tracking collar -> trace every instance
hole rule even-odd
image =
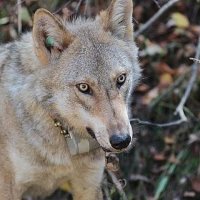
[[[76,134],[73,134],[70,130],[66,129],[62,126],[61,122],[57,120],[54,120],[54,125],[59,128],[60,128],[60,133],[64,136],[69,149],[71,155],[74,156],[79,154],[88,153],[91,151],[95,150],[99,148],[100,148],[100,146],[96,139],[92,138],[82,138]]]

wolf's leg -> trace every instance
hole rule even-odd
[[[76,174],[71,181],[73,190],[73,199],[76,200],[103,200],[103,198],[101,188],[101,182],[102,180],[105,163],[105,157],[103,156],[100,157],[99,156],[97,161],[95,157],[95,159],[88,162],[87,163],[86,165],[84,162],[84,164],[78,167],[78,170]]]

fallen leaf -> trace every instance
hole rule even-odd
[[[4,25],[8,23],[9,22],[9,18],[7,17],[2,17],[4,18],[0,18],[0,25]]]
[[[160,63],[157,63],[154,65],[157,72],[161,74],[164,73],[169,73],[171,75],[175,75],[176,71],[177,70],[172,69],[167,63],[163,62],[158,62]]]
[[[190,144],[190,145],[196,142],[200,142],[200,133],[196,132],[198,133],[194,133],[189,135],[189,139],[188,144]]]
[[[154,158],[154,160],[158,161],[162,161],[166,160],[166,155],[165,157],[164,153],[158,153],[156,154],[155,154],[153,158]]]
[[[176,76],[179,76],[184,74],[188,72],[189,70],[189,66],[184,64],[181,64],[176,70]]]
[[[191,180],[192,185],[192,189],[197,192],[200,192],[200,176],[196,177]]]
[[[184,197],[189,198],[197,196],[196,195],[196,193],[192,191],[185,191],[183,195]]]
[[[142,16],[144,9],[141,5],[136,5],[138,6],[135,6],[133,11],[134,17],[135,20],[140,21],[141,21]]]
[[[150,105],[149,104],[152,100],[158,96],[159,92],[158,87],[156,87],[154,88],[147,93],[147,94],[142,97],[142,104],[146,105]]]
[[[137,87],[136,91],[139,92],[144,93],[148,91],[149,89],[149,85],[145,84],[141,84],[141,85]]]
[[[200,26],[198,25],[191,25],[190,28],[190,32],[191,30],[194,34],[199,35],[200,35]]]
[[[172,13],[171,17],[175,25],[176,26],[180,28],[188,28],[189,26],[189,22],[188,18],[184,15],[178,12],[174,12],[176,13]]]
[[[168,135],[164,137],[164,140],[165,144],[171,145],[175,143],[176,142],[175,137],[176,136],[170,136]]]
[[[26,7],[22,7],[20,11],[21,19],[22,21],[30,25],[31,27],[32,25],[32,20],[29,12],[27,8]]]
[[[160,46],[156,44],[152,43],[148,44],[147,45],[147,46],[144,50],[140,51],[140,55],[141,57],[148,56],[153,56],[158,55],[162,56],[166,54],[166,50]]]
[[[173,79],[172,75],[168,73],[165,73],[160,76],[159,89],[163,89],[166,88],[173,83]]]
[[[168,159],[170,163],[177,164],[179,164],[179,161],[173,153],[169,158],[170,159]]]
[[[131,174],[129,178],[130,181],[141,181],[149,183],[151,182],[150,179],[145,176],[138,174]]]

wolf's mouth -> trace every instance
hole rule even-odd
[[[88,133],[92,138],[96,139],[95,133],[94,132],[91,128],[87,127],[86,128],[86,129]]]
[[[99,145],[103,150],[104,151],[109,153],[113,152],[114,153],[120,153],[126,151],[126,148],[123,148],[119,150],[115,149],[109,149],[102,146],[98,141],[93,130],[89,127],[86,127],[86,129],[88,133],[92,138],[96,140]]]
[[[126,148],[120,149],[119,150],[112,148],[112,149],[102,146],[97,139],[94,132],[90,127],[86,127],[88,134],[92,137],[88,138],[89,137],[83,138],[79,136],[75,133],[73,128],[68,126],[63,126],[61,122],[57,120],[54,120],[54,123],[56,127],[60,128],[60,132],[65,138],[69,148],[71,154],[75,155],[81,153],[86,153],[95,149],[100,148],[105,152],[110,153],[120,153],[126,151]]]
[[[104,151],[108,153],[112,152],[114,151],[112,151],[101,146],[100,146],[103,150]]]

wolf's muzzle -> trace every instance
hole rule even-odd
[[[112,135],[110,138],[110,143],[113,148],[119,150],[126,148],[130,143],[131,142],[131,138],[130,135],[126,134],[127,135]]]

